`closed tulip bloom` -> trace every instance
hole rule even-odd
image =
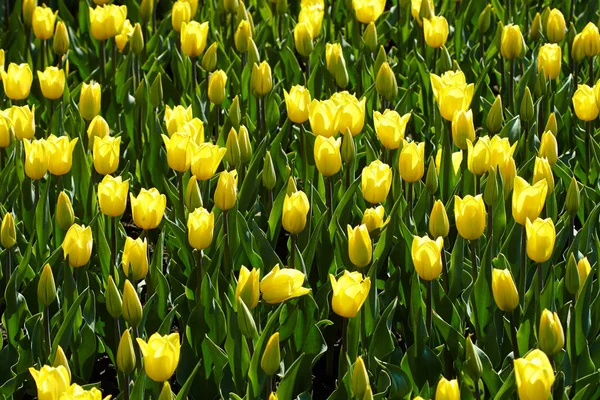
[[[548,186],[548,194],[553,193],[554,189],[554,180],[550,164],[546,158],[536,157],[534,166],[533,181],[534,184],[544,179],[545,179]]]
[[[122,181],[122,177],[113,177],[110,175],[106,175],[98,185],[98,203],[103,214],[112,217],[118,217],[124,213],[127,203],[127,197],[129,190],[129,180]]]
[[[288,118],[293,122],[301,125],[309,119],[309,107],[311,103],[311,98],[310,91],[303,86],[296,85],[291,88],[289,94],[284,88],[284,95],[287,113]]]
[[[596,101],[594,92],[592,88],[584,84],[580,84],[577,89],[573,96],[572,100],[575,112],[577,116],[580,120],[587,121],[593,121],[598,117],[599,111]]]
[[[89,124],[87,132],[88,137],[90,144],[93,150],[94,138],[103,138],[110,135],[110,129],[105,119],[102,116],[98,115],[93,118]]]
[[[462,71],[455,71],[451,70],[446,72],[439,76],[435,74],[430,74],[430,80],[435,100],[439,103],[444,88],[451,87],[467,87],[466,77]]]
[[[449,222],[447,214],[444,205],[441,200],[437,200],[434,204],[430,215],[429,222],[429,231],[434,238],[442,237],[446,237],[449,232]]]
[[[64,253],[64,259],[68,258],[68,262],[71,267],[80,267],[86,265],[89,261],[91,256],[93,244],[93,240],[91,228],[76,224],[73,224],[69,229],[66,234],[62,244],[62,248]]]
[[[430,74],[430,78],[433,92],[441,114],[445,120],[452,121],[455,112],[461,110],[465,111],[469,110],[474,91],[474,84],[466,84],[464,74],[460,73],[451,74],[445,73],[441,77],[434,74]]]
[[[252,68],[251,79],[251,88],[254,93],[259,96],[263,96],[267,94],[271,91],[272,87],[272,78],[271,69],[269,65],[265,60],[260,65],[254,64]]]
[[[597,26],[593,23],[589,22],[585,27],[581,33],[581,46],[585,55],[589,57],[594,57],[600,53],[600,34]]]
[[[99,41],[104,41],[121,33],[127,16],[127,6],[118,6],[114,4],[109,5],[99,6],[93,9],[89,7],[90,31],[93,38]]]
[[[362,357],[358,356],[354,365],[352,368],[352,373],[350,381],[350,386],[353,394],[359,399],[365,399],[365,394],[370,386],[368,373]]]
[[[10,146],[12,136],[11,123],[9,117],[10,109],[8,112],[4,111],[0,111],[0,148],[5,148]]]
[[[361,224],[366,226],[368,231],[371,232],[376,229],[382,228],[384,224],[384,220],[385,210],[381,205],[375,208],[369,208],[364,212]]]
[[[34,11],[37,6],[37,0],[23,0],[22,3],[22,15],[23,21],[27,27],[31,27],[33,14]]]
[[[544,352],[539,349],[533,350],[523,358],[516,359],[514,362],[514,371],[518,395],[520,400],[530,400],[545,399],[550,397],[552,392],[552,387],[555,377],[552,365]]]
[[[539,340],[539,345],[540,349],[549,356],[551,356],[559,352],[564,348],[565,340],[563,329],[558,314],[547,309],[542,312],[538,334]]]
[[[460,390],[457,379],[447,380],[442,376],[439,381],[436,389],[435,396],[435,400],[460,400]]]
[[[377,159],[362,170],[361,185],[362,194],[365,200],[372,204],[382,203],[387,198],[392,182],[392,171],[390,167]]]
[[[192,150],[193,143],[189,134],[186,133],[176,132],[170,138],[166,135],[161,135],[166,148],[168,165],[172,169],[179,172],[184,172],[188,170],[191,163]]]
[[[538,73],[543,69],[546,79],[554,80],[559,76],[561,68],[562,51],[560,46],[556,44],[544,44],[540,49],[538,53]]]
[[[191,16],[192,18],[196,15],[198,6],[198,0],[178,0],[181,1],[188,3],[190,7]]]
[[[147,343],[142,338],[135,338],[138,344],[144,359],[144,369],[147,375],[155,382],[164,382],[169,380],[175,371],[178,365],[180,356],[180,338],[179,333],[173,333],[163,336],[155,332],[149,339]]]
[[[117,365],[119,371],[125,374],[129,374],[133,372],[135,368],[136,364],[136,356],[134,346],[133,348],[133,343],[129,329],[126,329],[123,334],[119,342],[117,353]],[[95,400],[93,399],[87,399],[90,400]]]
[[[551,131],[547,131],[542,134],[538,155],[539,157],[546,158],[551,166],[557,162],[558,158],[558,146],[556,138]]]
[[[314,7],[302,7],[299,14],[298,19],[298,23],[308,23],[311,28],[311,35],[313,39],[317,38],[319,35],[321,30],[324,13],[324,8]]]
[[[62,97],[64,89],[65,83],[65,77],[64,70],[59,69],[56,67],[49,67],[43,72],[37,71],[39,82],[40,80],[40,85],[43,96],[49,99],[54,100]]]
[[[547,19],[545,32],[546,36],[550,42],[554,43],[558,43],[562,41],[565,37],[567,30],[567,28],[564,16],[560,10],[554,8],[549,12]]]
[[[328,71],[335,80],[337,85],[343,88],[347,86],[348,82],[348,74],[344,57],[341,45],[338,43],[326,43],[326,67]]]
[[[134,28],[129,19],[126,19],[124,22],[123,27],[120,33],[115,36],[115,42],[120,53],[124,51],[126,45],[133,34]]]
[[[227,150],[211,143],[201,143],[192,155],[191,170],[198,180],[203,181],[210,179],[213,177],[223,158]]]
[[[552,254],[556,238],[556,233],[554,224],[551,218],[544,219],[538,218],[533,221],[527,218],[526,225],[527,245],[526,247],[529,258],[538,263],[543,263],[550,259]]]
[[[462,110],[458,110],[453,114],[452,123],[452,138],[455,145],[462,150],[466,150],[468,147],[467,142],[468,140],[472,142],[475,140],[475,131],[474,127],[472,110],[470,109],[466,111]]]
[[[241,299],[250,310],[254,309],[258,304],[260,295],[259,286],[260,271],[254,268],[250,271],[246,267],[242,265],[239,274],[235,294],[236,299]]]
[[[188,123],[193,120],[193,111],[191,105],[186,108],[180,105],[172,108],[168,104],[165,108],[164,120],[169,136],[176,132],[184,131],[184,126]]]
[[[455,196],[454,211],[456,226],[460,236],[467,240],[477,240],[483,233],[486,226],[486,210],[481,193],[474,197],[469,195],[462,198]]]
[[[282,227],[288,232],[292,234],[297,234],[303,231],[305,227],[307,215],[310,208],[310,204],[306,194],[302,191],[297,191],[291,194],[286,194],[283,205],[282,216]]]
[[[526,219],[533,220],[538,218],[545,203],[547,192],[548,194],[548,185],[544,178],[531,186],[522,178],[518,176],[514,178],[514,188],[512,200],[512,215],[516,222],[522,225],[526,225]]]
[[[420,278],[424,280],[429,281],[436,279],[440,274],[442,270],[442,260],[441,256],[443,249],[443,237],[438,237],[435,241],[426,236],[422,237],[414,236],[411,247],[411,254],[414,267]]]
[[[92,388],[87,390],[80,386],[74,383],[64,392],[60,398],[60,400],[103,400],[102,392],[96,388]],[[104,400],[109,400],[111,396],[105,396]]]
[[[85,120],[90,121],[99,114],[101,103],[101,88],[100,84],[92,80],[89,84],[83,83],[81,88],[79,102],[79,110],[80,114]]]
[[[204,143],[204,123],[198,118],[193,118],[188,122],[184,124],[180,132],[186,133],[190,135],[191,142],[197,145]],[[197,146],[192,146],[193,151],[190,153],[193,155]]]
[[[323,176],[331,176],[336,174],[341,168],[341,155],[340,151],[341,145],[341,138],[336,139],[332,137],[326,138],[323,136],[317,136],[315,141],[314,152],[315,163],[318,170]]]
[[[150,190],[145,189],[141,189],[137,197],[134,197],[131,192],[130,195],[131,206],[134,223],[140,228],[144,230],[156,229],[162,220],[166,206],[166,196],[162,194],[155,188],[151,188]]]
[[[214,225],[214,214],[203,208],[199,207],[189,214],[187,222],[188,236],[188,241],[193,248],[197,250],[202,250],[207,248],[210,246],[213,239]]]
[[[409,143],[404,145],[399,156],[399,169],[401,177],[404,181],[411,182],[415,182],[421,179],[424,174],[424,157],[425,143],[423,142],[418,144],[414,142]]]
[[[246,52],[248,47],[247,43],[249,38],[252,38],[252,28],[250,24],[247,20],[241,20],[238,26],[234,36],[234,40],[235,46],[238,51],[242,53]]]
[[[513,156],[515,150],[518,142],[516,142],[511,146],[510,142],[508,138],[501,138],[497,135],[494,135],[490,142],[491,157],[490,164],[493,167],[501,165]]]
[[[117,170],[119,163],[120,146],[121,138],[119,137],[115,137],[106,136],[102,138],[97,138],[94,140],[93,151],[93,161],[95,170],[102,175],[112,174]]]
[[[371,282],[369,277],[364,278],[360,272],[348,272],[346,269],[342,275],[337,281],[334,275],[329,275],[333,292],[332,301],[332,308],[335,313],[344,318],[352,318],[356,316],[369,294]]]
[[[280,348],[279,333],[275,332],[268,340],[261,358],[261,368],[266,374],[270,376],[275,374],[279,370],[280,366],[281,359]]]
[[[395,111],[387,109],[382,114],[375,110],[373,114],[374,126],[377,136],[382,143],[384,147],[391,150],[399,148],[400,144],[404,138],[406,128],[411,116],[411,112],[401,116]]]
[[[526,52],[526,48],[522,34],[518,25],[509,24],[503,27],[501,38],[501,53],[503,57],[509,60],[513,60],[516,58],[522,58]]]
[[[142,306],[135,288],[127,278],[124,285],[122,310],[123,317],[128,324],[132,327],[137,327],[141,321],[143,315],[143,311]]]
[[[225,72],[221,70],[216,70],[210,77],[208,87],[208,95],[209,99],[213,104],[220,105],[226,97],[226,92],[227,76]]]
[[[318,136],[330,137],[336,135],[338,131],[336,123],[337,121],[336,116],[337,112],[337,108],[334,102],[330,100],[321,101],[313,99],[309,106],[309,119],[312,132]]]
[[[579,63],[584,59],[585,55],[583,44],[582,35],[583,34],[579,33],[577,34],[576,34],[573,40],[571,47],[571,55],[574,60],[578,63]]]
[[[363,128],[365,119],[365,110],[366,98],[363,97],[360,101],[353,95],[351,95],[346,97],[346,101],[339,105],[336,114],[336,120],[335,124],[339,133],[345,133],[348,129],[354,137],[361,132]]]
[[[419,26],[423,26],[423,21],[422,21],[420,16],[420,12],[422,5],[422,0],[411,0],[411,13],[413,17],[416,21]],[[427,0],[429,4],[428,6],[429,10],[434,10],[434,7],[433,0]]]
[[[296,51],[301,55],[307,58],[311,53],[313,49],[312,26],[307,22],[299,22],[294,28],[294,43]]]
[[[360,225],[353,228],[349,225],[347,225],[348,243],[348,250],[350,261],[356,266],[360,268],[365,267],[371,262],[372,256],[372,242],[366,225]]]
[[[375,80],[375,86],[377,93],[391,103],[394,103],[398,93],[398,88],[397,81],[395,75],[388,62],[384,61],[378,69]],[[379,54],[384,54],[381,50]]]
[[[46,149],[48,160],[48,169],[51,174],[59,176],[67,173],[71,170],[72,162],[72,153],[79,138],[76,138],[71,140],[66,136],[55,137],[52,133],[46,141]]]
[[[48,159],[46,147],[46,141],[43,139],[30,141],[24,138],[23,142],[25,151],[25,173],[30,178],[36,180],[43,178],[47,172],[48,166]]]
[[[54,31],[54,27],[56,18],[58,11],[54,12],[44,4],[41,6],[37,6],[34,10],[32,16],[32,25],[34,34],[38,39],[42,40],[46,40],[52,37]]]
[[[134,281],[140,280],[145,278],[148,272],[147,242],[146,238],[142,242],[142,238],[133,239],[127,236],[122,257],[122,263],[123,271],[126,277],[132,277]]]
[[[7,212],[3,217],[0,229],[0,242],[5,249],[12,248],[16,243],[16,229],[13,215],[11,212]]]
[[[494,268],[492,271],[492,291],[495,302],[499,309],[505,312],[512,312],[519,304],[519,295],[513,278],[510,271],[507,269],[498,269]]]
[[[386,0],[352,0],[352,5],[356,15],[358,21],[364,24],[368,24],[377,20],[384,11]]]
[[[214,195],[214,203],[216,207],[224,211],[228,210],[234,207],[237,197],[237,187],[238,181],[237,170],[225,171],[221,172]]]
[[[15,135],[18,140],[29,139],[33,139],[35,132],[35,105],[30,109],[28,105],[23,106],[12,106],[8,111],[8,115]]]
[[[25,63],[18,65],[14,63],[10,63],[6,72],[4,69],[0,69],[0,73],[2,78],[5,93],[8,98],[12,100],[25,100],[29,95],[33,78],[32,72],[29,66],[29,64]]]
[[[503,183],[504,199],[508,198],[508,196],[513,189],[515,178],[517,174],[516,165],[513,157],[511,157],[503,164],[499,165],[499,171],[502,177]]]
[[[260,281],[260,290],[264,301],[270,304],[277,304],[292,298],[299,297],[308,294],[312,290],[302,287],[306,276],[300,271],[295,269],[287,268],[280,269],[278,264]]]
[[[448,22],[445,17],[441,16],[433,16],[430,18],[425,18],[423,26],[425,40],[428,46],[435,49],[443,46],[446,42],[449,32]]]
[[[467,140],[468,156],[468,170],[475,175],[481,176],[488,171],[491,164],[491,144],[488,136],[479,138],[479,139],[474,146],[469,139]]]
[[[190,57],[199,57],[204,51],[207,44],[207,38],[209,26],[208,21],[201,24],[195,21],[181,23],[181,48],[184,54],[188,55]],[[186,4],[187,3],[179,1],[178,3]]]
[[[41,400],[56,400],[60,399],[62,395],[68,388],[70,384],[70,377],[66,368],[62,365],[55,368],[45,364],[39,371],[34,368],[29,368],[29,371],[35,382],[37,389],[37,397]]]

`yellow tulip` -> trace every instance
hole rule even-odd
[[[79,103],[79,110],[80,114],[85,120],[90,121],[99,114],[101,105],[101,88],[100,84],[92,80],[89,84],[82,83],[80,94]]]
[[[390,167],[377,159],[362,170],[361,184],[361,188],[364,199],[371,204],[375,204],[382,203],[387,198],[392,182],[392,171]]]
[[[13,247],[16,243],[16,229],[14,219],[12,213],[8,212],[4,216],[2,220],[0,231],[0,242],[4,248],[8,249]]]
[[[543,69],[546,79],[554,80],[559,76],[561,68],[562,52],[561,47],[556,44],[545,44],[539,49],[538,56],[538,69],[538,73]]]
[[[582,39],[582,35],[583,34],[580,33],[576,34],[573,40],[571,47],[571,55],[574,60],[578,63],[582,61],[585,56],[585,54],[583,46],[584,41]]]
[[[504,164],[508,159],[512,157],[516,148],[518,141],[517,141],[511,146],[508,138],[501,138],[497,135],[494,135],[490,141],[491,158],[490,163],[491,166],[494,167]]]
[[[246,267],[242,265],[239,274],[235,294],[236,299],[241,299],[250,310],[254,309],[258,305],[259,297],[260,297],[259,286],[260,271],[254,268],[250,271]]]
[[[361,399],[366,399],[365,394],[370,388],[369,378],[367,370],[363,360],[361,356],[358,356],[354,365],[352,368],[352,373],[350,381],[350,385],[352,392],[356,398]]]
[[[291,194],[286,194],[283,205],[282,216],[282,227],[288,232],[292,234],[297,234],[303,231],[305,227],[307,215],[310,209],[310,204],[306,195],[303,191],[297,191]]]
[[[112,174],[117,170],[119,163],[120,146],[121,138],[119,137],[115,137],[106,136],[102,138],[97,138],[94,140],[93,151],[93,159],[95,170],[101,175]]]
[[[515,221],[521,225],[526,225],[526,219],[533,220],[537,219],[543,208],[548,190],[548,183],[543,179],[532,185],[530,185],[522,178],[518,176],[514,180],[514,188],[512,200],[512,214]]]
[[[199,57],[204,51],[207,44],[207,38],[209,26],[208,21],[201,24],[195,21],[191,21],[189,22],[182,22],[181,27],[181,48],[184,54],[190,57]],[[184,2],[178,1],[178,3],[187,4]]]
[[[163,336],[155,332],[149,339],[147,343],[142,338],[135,338],[138,344],[144,359],[144,369],[146,373],[153,381],[158,382],[168,381],[175,371],[178,365],[180,356],[180,338],[179,333],[173,333]]]
[[[122,265],[125,276],[131,278],[136,281],[145,278],[148,272],[147,241],[140,238],[134,240],[130,237],[126,237],[126,240],[122,257]]]
[[[455,71],[451,70],[444,73],[440,76],[434,74],[430,74],[430,78],[432,89],[436,102],[440,103],[440,97],[444,88],[449,87],[467,87],[466,78],[462,71]]]
[[[468,140],[472,142],[475,140],[475,131],[474,127],[472,110],[470,109],[466,111],[460,109],[453,114],[452,123],[452,136],[454,144],[460,149],[465,150],[468,148],[467,142]]]
[[[46,141],[43,139],[30,141],[27,139],[23,139],[25,154],[25,172],[28,177],[35,180],[43,178],[47,172],[48,166],[48,159],[46,145]]]
[[[62,365],[62,366],[67,370],[70,380],[71,376],[70,368],[68,364],[68,360],[64,352],[64,351],[60,345],[58,345],[57,348],[56,355],[53,364],[53,368],[57,368]],[[43,268],[50,268],[49,264],[45,264],[47,265]]]
[[[294,28],[294,43],[296,51],[301,55],[305,57],[309,57],[313,49],[312,27],[309,22],[298,22]]]
[[[598,117],[599,111],[596,101],[594,92],[592,88],[584,84],[580,84],[577,89],[573,96],[572,100],[575,112],[577,116],[580,120],[587,121],[593,121]]]
[[[313,39],[317,38],[320,33],[323,19],[324,15],[324,7],[302,7],[299,14],[298,19],[298,23],[308,23],[311,28],[311,35]]]
[[[22,17],[25,24],[28,28],[31,27],[33,14],[34,11],[37,6],[37,0],[23,0],[22,5]]]
[[[60,400],[102,400],[102,392],[98,389],[94,387],[88,390],[76,384],[74,383],[61,395]],[[105,396],[104,400],[110,400],[111,396]]]
[[[198,118],[192,118],[190,121],[185,123],[182,128],[180,132],[186,133],[190,135],[191,139],[190,145],[192,142],[197,145],[204,143],[204,123]],[[190,153],[194,154],[196,146],[192,146],[193,151]]]
[[[467,240],[477,240],[483,233],[486,226],[486,216],[487,214],[481,193],[475,196],[468,195],[461,199],[461,198],[455,195],[454,211],[456,226],[460,236]]]
[[[181,1],[188,3],[190,7],[191,17],[192,18],[196,15],[197,11],[198,5],[199,0],[178,0]]]
[[[181,32],[183,24],[190,22],[192,16],[190,4],[185,1],[177,1],[173,3],[171,16],[172,26],[176,32]]]
[[[279,370],[280,366],[281,359],[280,348],[279,333],[275,332],[268,340],[261,358],[261,368],[265,373],[270,376],[275,374]]]
[[[361,132],[363,128],[365,119],[365,110],[366,98],[363,97],[360,101],[353,95],[347,95],[342,102],[338,104],[335,124],[339,133],[343,134],[349,129],[351,133],[354,137]],[[331,99],[335,102],[333,95]]]
[[[59,400],[64,392],[66,391],[70,384],[70,377],[66,368],[62,365],[55,368],[47,365],[44,365],[39,371],[34,368],[29,368],[29,371],[35,382],[37,389],[37,397],[41,400]]]
[[[411,247],[411,254],[414,267],[420,278],[424,280],[429,281],[436,279],[440,274],[442,270],[442,263],[443,239],[440,235],[435,241],[426,236],[422,237],[414,236]]]
[[[551,356],[557,353],[563,349],[565,342],[564,332],[559,318],[556,312],[552,312],[545,308],[541,316],[540,324],[538,333],[540,349],[549,356]]]
[[[422,27],[423,23],[420,16],[420,12],[422,5],[422,0],[411,0],[411,13],[413,17],[417,22],[418,25]],[[434,7],[433,0],[427,0],[429,4],[428,3],[428,8],[433,11]]]
[[[499,165],[499,170],[503,181],[504,195],[505,200],[513,189],[515,178],[517,174],[516,165],[513,157],[511,157],[503,164]]]
[[[48,169],[50,173],[57,176],[64,175],[70,171],[72,166],[72,154],[76,144],[78,142],[78,138],[70,140],[67,136],[63,136],[57,137],[51,134],[46,141],[46,150],[48,161]]]
[[[131,192],[130,194],[130,198],[132,214],[134,222],[140,229],[147,230],[156,228],[162,220],[166,206],[166,197],[164,194],[160,194],[156,188],[152,188],[149,190],[145,189],[141,189],[136,199]]]
[[[164,120],[169,135],[170,137],[173,133],[183,131],[185,125],[193,119],[193,113],[191,105],[186,108],[180,105],[173,108],[167,105],[165,109]]]
[[[292,298],[299,297],[308,294],[312,290],[302,287],[306,276],[300,271],[295,269],[287,268],[280,269],[278,264],[260,281],[260,290],[264,301],[270,304],[277,304]]]
[[[104,41],[121,33],[127,16],[127,6],[118,6],[114,4],[109,5],[97,6],[93,10],[90,6],[89,8],[90,31],[93,38],[99,41]]]
[[[335,136],[338,132],[336,122],[337,108],[334,102],[330,100],[321,101],[313,99],[309,106],[309,113],[308,117],[310,122],[311,129],[314,135],[328,137]]]
[[[126,19],[124,22],[123,27],[120,33],[115,36],[115,42],[120,53],[123,53],[124,49],[130,38],[133,34],[134,28],[129,19]]]
[[[360,268],[365,267],[371,262],[372,256],[372,243],[367,226],[362,224],[353,228],[349,225],[347,225],[348,242],[348,252],[350,260],[354,265]]]
[[[536,349],[527,354],[524,358],[515,359],[514,364],[514,371],[518,395],[520,400],[529,400],[546,399],[550,397],[552,388],[555,378],[552,365],[544,352],[540,350]]]
[[[142,306],[135,288],[127,278],[124,285],[122,307],[122,311],[123,317],[130,326],[134,328],[138,326],[143,316],[143,311]]]
[[[489,170],[492,160],[491,144],[488,136],[485,136],[478,139],[474,146],[471,141],[467,139],[468,156],[467,163],[469,171],[475,175],[481,176]]]
[[[512,312],[519,304],[519,295],[513,278],[510,271],[507,269],[502,270],[494,268],[492,271],[492,291],[495,302],[499,309],[505,312]]]
[[[429,222],[429,231],[433,238],[446,237],[449,232],[449,222],[447,214],[444,205],[441,200],[437,200],[434,204],[430,215]]]
[[[460,390],[457,379],[447,380],[442,376],[439,381],[436,389],[435,396],[435,400],[460,400]]]
[[[218,70],[211,74],[209,81],[208,88],[208,95],[209,99],[213,104],[220,105],[226,97],[226,91],[227,77],[226,73],[222,70]]]
[[[465,111],[469,110],[474,91],[474,85],[452,82],[448,84],[443,84],[435,74],[431,74],[433,91],[441,114],[444,119],[451,121],[455,112],[461,110]]]
[[[399,169],[401,177],[404,181],[411,182],[415,182],[421,179],[424,174],[424,159],[425,143],[423,142],[416,144],[415,142],[411,142],[404,145],[399,156]]]
[[[35,132],[35,105],[30,109],[28,105],[23,106],[12,106],[8,111],[8,115],[17,140],[29,139],[30,140],[34,138]]]
[[[366,209],[364,213],[362,218],[361,225],[365,225],[370,233],[371,232],[376,229],[382,228],[384,224],[384,220],[385,210],[381,205],[375,208],[370,208]]]
[[[188,170],[190,166],[194,143],[192,142],[189,133],[175,132],[170,138],[166,135],[161,135],[166,148],[168,165],[172,169],[179,172],[184,172]]]
[[[328,71],[335,80],[338,86],[345,87],[348,83],[348,74],[344,57],[342,48],[339,43],[326,43],[326,67]]]
[[[356,316],[369,294],[371,282],[369,277],[364,278],[360,272],[348,272],[346,269],[342,275],[337,281],[334,275],[329,275],[333,292],[332,301],[331,305],[334,312],[344,318],[352,318]]]
[[[554,8],[549,12],[547,19],[545,32],[546,36],[550,42],[554,43],[558,43],[562,41],[565,37],[567,30],[566,24],[564,16],[560,10]]]
[[[269,65],[265,60],[260,65],[254,64],[252,68],[251,79],[251,87],[252,91],[255,95],[262,96],[266,95],[271,91],[272,87],[272,74],[271,69]]]
[[[594,57],[600,53],[600,34],[597,26],[593,23],[589,22],[585,27],[581,33],[581,44],[583,52],[586,56],[590,57]]]
[[[62,248],[64,253],[64,259],[68,258],[68,262],[71,267],[80,267],[86,265],[89,261],[91,256],[93,244],[93,240],[91,228],[76,224],[73,224],[69,229],[66,234],[62,244]]]
[[[94,144],[94,140],[96,137],[100,139],[110,135],[110,129],[105,119],[102,116],[98,115],[93,118],[89,124],[87,131],[89,141],[89,145],[93,150]]]
[[[411,112],[400,116],[396,111],[387,109],[382,114],[375,110],[373,114],[374,126],[377,136],[382,143],[384,147],[391,150],[399,148],[400,144],[404,138],[406,128],[411,116]]]
[[[252,32],[252,27],[247,20],[241,20],[236,30],[234,37],[234,43],[237,50],[242,53],[246,53],[248,46],[248,39],[251,39],[253,37]]]
[[[198,180],[204,181],[212,178],[220,164],[227,150],[211,143],[202,143],[197,148],[192,155],[191,170]]]
[[[526,228],[527,244],[526,248],[528,257],[538,263],[542,263],[550,259],[553,251],[556,238],[556,234],[554,224],[551,218],[544,219],[538,218],[532,221],[528,218],[526,221]]]
[[[65,77],[64,70],[59,69],[56,67],[49,67],[43,72],[37,71],[39,82],[40,80],[40,85],[43,96],[49,99],[54,100],[62,97],[64,89],[65,83]]]
[[[377,20],[384,11],[386,0],[352,0],[352,5],[358,21],[364,24],[368,24]]]
[[[331,176],[336,174],[341,168],[341,155],[340,151],[341,145],[341,138],[336,139],[332,137],[326,138],[323,136],[317,136],[315,141],[314,152],[315,163],[318,170],[323,176]]]
[[[102,181],[98,185],[98,201],[100,209],[105,216],[118,217],[124,213],[127,203],[127,197],[129,190],[129,180],[122,181],[120,176],[115,178],[110,175],[105,175]]]
[[[237,197],[237,189],[238,179],[237,170],[231,171],[224,171],[220,173],[217,185],[214,194],[214,203],[216,207],[223,211],[226,211],[234,207]]]
[[[214,225],[214,212],[209,213],[206,209],[199,207],[194,210],[193,212],[189,213],[187,222],[188,234],[188,240],[190,244],[194,249],[201,250],[208,248],[210,246],[213,239]]]
[[[548,186],[548,194],[553,193],[554,189],[554,180],[550,164],[546,158],[536,157],[534,166],[533,179],[533,183],[539,182],[543,179],[545,179]]]
[[[503,27],[501,38],[501,53],[503,57],[509,60],[513,60],[516,58],[522,58],[527,50],[519,25],[509,24]]]
[[[546,158],[551,166],[557,162],[558,158],[558,146],[556,138],[551,131],[547,131],[542,134],[538,155],[539,157]]]
[[[287,113],[288,118],[293,122],[301,125],[309,119],[309,107],[311,103],[311,96],[309,90],[303,86],[296,85],[291,88],[289,94],[284,88],[284,95]]]
[[[71,201],[64,191],[61,191],[58,197],[57,203],[55,211],[55,219],[61,229],[65,231],[69,229],[74,222],[74,213]]]
[[[424,35],[427,45],[435,49],[442,47],[446,42],[449,32],[448,22],[445,17],[441,16],[433,16],[430,18],[425,18],[423,22]]]
[[[5,148],[10,146],[12,137],[11,122],[9,118],[10,110],[5,111],[0,111],[0,148]]]
[[[8,98],[12,100],[25,100],[29,95],[33,78],[32,72],[28,64],[26,63],[18,65],[14,63],[10,63],[6,72],[0,68],[0,72],[2,79],[5,93]]]
[[[581,286],[580,287],[580,291],[583,286],[585,282],[591,271],[591,266],[589,261],[587,257],[584,257],[578,261],[577,267],[580,279]]]
[[[54,27],[58,11],[54,12],[44,4],[41,6],[37,6],[34,10],[32,16],[32,21],[31,21],[34,34],[38,39],[42,40],[46,40],[51,38],[54,31]]]

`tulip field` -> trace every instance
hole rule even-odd
[[[0,0],[0,399],[81,400],[160,400],[457,399],[592,400],[600,398],[600,121],[600,2],[577,0]]]

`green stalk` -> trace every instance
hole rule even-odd
[[[482,336],[481,335],[479,324],[479,319],[478,310],[475,297],[475,284],[477,280],[478,274],[477,265],[476,244],[476,240],[470,241],[472,264],[473,286],[471,293],[472,297],[471,299],[472,301],[472,306],[475,318],[475,331],[477,338],[481,340]]]
[[[526,234],[525,227],[523,224],[521,234],[521,260],[519,274],[519,283],[518,290],[520,298],[520,302],[524,310],[524,306],[526,287]]]
[[[515,321],[515,311],[508,313],[510,324],[511,338],[513,349],[513,355],[514,359],[516,359],[520,357],[519,352],[517,336],[517,329]]]

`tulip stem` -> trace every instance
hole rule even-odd
[[[192,60],[193,77],[194,81],[194,93],[198,84],[197,67],[197,57],[193,57]]]
[[[185,194],[185,190],[183,182],[183,172],[176,172],[178,179],[179,195],[181,214],[181,220],[184,224],[185,226],[185,202],[184,198]]]
[[[594,85],[594,58],[593,56],[589,58],[589,79],[588,77],[589,86],[593,87]]]
[[[104,84],[105,80],[105,49],[106,43],[104,40],[100,41],[100,56],[101,60],[100,65],[100,79]],[[136,88],[134,84],[134,91],[135,89]]]
[[[477,263],[476,244],[476,240],[472,240],[470,243],[471,250],[472,264],[473,285],[471,295],[472,293],[472,305],[473,311],[475,318],[475,331],[477,338],[481,340],[482,338],[479,327],[479,318],[475,295],[475,285],[478,276]]]
[[[267,106],[265,97],[262,97],[261,100],[262,105],[261,109],[262,115],[262,121],[263,137],[266,137],[268,132],[267,125],[267,117],[266,106]]]
[[[409,223],[410,225],[410,220],[412,220],[413,214],[412,210],[413,194],[413,186],[412,182],[408,182],[407,185],[407,199],[408,209]]]
[[[327,207],[330,212],[332,217],[333,217],[333,193],[332,180],[332,176],[331,178],[330,176],[325,178],[326,182],[325,181],[326,191],[326,199]]]
[[[510,64],[509,69],[510,67],[509,84],[509,91],[508,95],[509,105],[509,110],[514,111],[513,109],[514,105],[514,92],[513,94],[514,89],[515,69],[515,60],[510,60],[509,62]]]
[[[590,140],[592,133],[592,122],[590,121],[586,121],[585,145],[586,150],[585,159],[586,171],[586,175],[588,175],[590,171],[591,165],[591,149]]]
[[[542,265],[541,263],[537,263],[537,267],[538,293],[539,307],[541,312],[541,298],[543,287],[543,276]],[[540,315],[541,317],[541,313],[540,311]]]
[[[196,302],[199,303],[200,301],[201,293],[201,289],[203,276],[202,267],[203,257],[202,250],[195,250],[194,253],[195,253],[196,267]]]
[[[129,379],[129,374],[123,374],[123,382],[124,386],[123,389],[124,396],[124,400],[129,400],[130,396]]]
[[[41,55],[41,70],[43,71],[45,70],[45,66],[46,60],[45,62],[46,54],[46,40],[41,40],[40,57]]]
[[[431,281],[427,281],[426,285],[427,291],[427,297],[426,320],[426,324],[428,333],[430,338],[433,336],[432,325],[432,305],[433,301],[432,296],[432,281],[430,280]]]
[[[50,363],[51,349],[51,336],[50,315],[50,311],[48,306],[45,306],[44,309],[43,313],[44,323],[44,330],[46,334],[46,349],[48,360],[49,365]]]
[[[523,224],[521,234],[521,260],[519,274],[519,288],[520,304],[524,307],[526,279],[526,233],[525,226]]]
[[[493,209],[492,205],[488,205],[488,213],[487,218],[488,216],[487,229],[487,239],[490,244],[491,249],[493,250]],[[498,195],[502,195],[504,194],[500,194]]]
[[[229,274],[232,270],[232,261],[230,258],[230,242],[228,226],[228,210],[223,210],[223,227],[225,239],[225,247],[224,251],[225,263],[225,269],[226,273],[225,276],[229,276]]]
[[[273,377],[272,375],[268,375],[267,378],[266,386],[267,398],[269,397],[272,392],[273,382]]]
[[[443,287],[447,295],[449,294],[449,287],[450,289],[449,280],[449,275],[446,257],[445,250],[446,249],[442,248],[441,255],[442,260],[442,264],[443,270],[442,268],[443,278]]]
[[[578,358],[576,350],[576,330],[571,324],[575,323],[575,300],[570,304],[569,317],[570,315],[569,322],[568,331],[570,331],[571,337],[571,348],[569,354],[570,358],[572,375],[571,380],[572,380],[570,393],[573,397],[576,392],[576,383],[578,375],[578,366],[577,364]]]
[[[290,250],[289,263],[288,261],[290,269],[295,267],[295,259],[294,261],[296,247],[297,235],[292,233],[291,237]]]
[[[513,349],[513,358],[516,359],[520,357],[519,352],[517,336],[517,329],[515,321],[515,311],[513,311],[509,313],[510,328],[511,334],[511,338]]]
[[[117,257],[116,258],[117,244],[117,230],[118,232],[117,223],[117,218],[115,217],[113,218],[109,217],[109,222],[112,223],[113,230],[112,234],[111,247],[111,266],[116,267],[116,263]],[[118,272],[118,267],[117,270]]]

